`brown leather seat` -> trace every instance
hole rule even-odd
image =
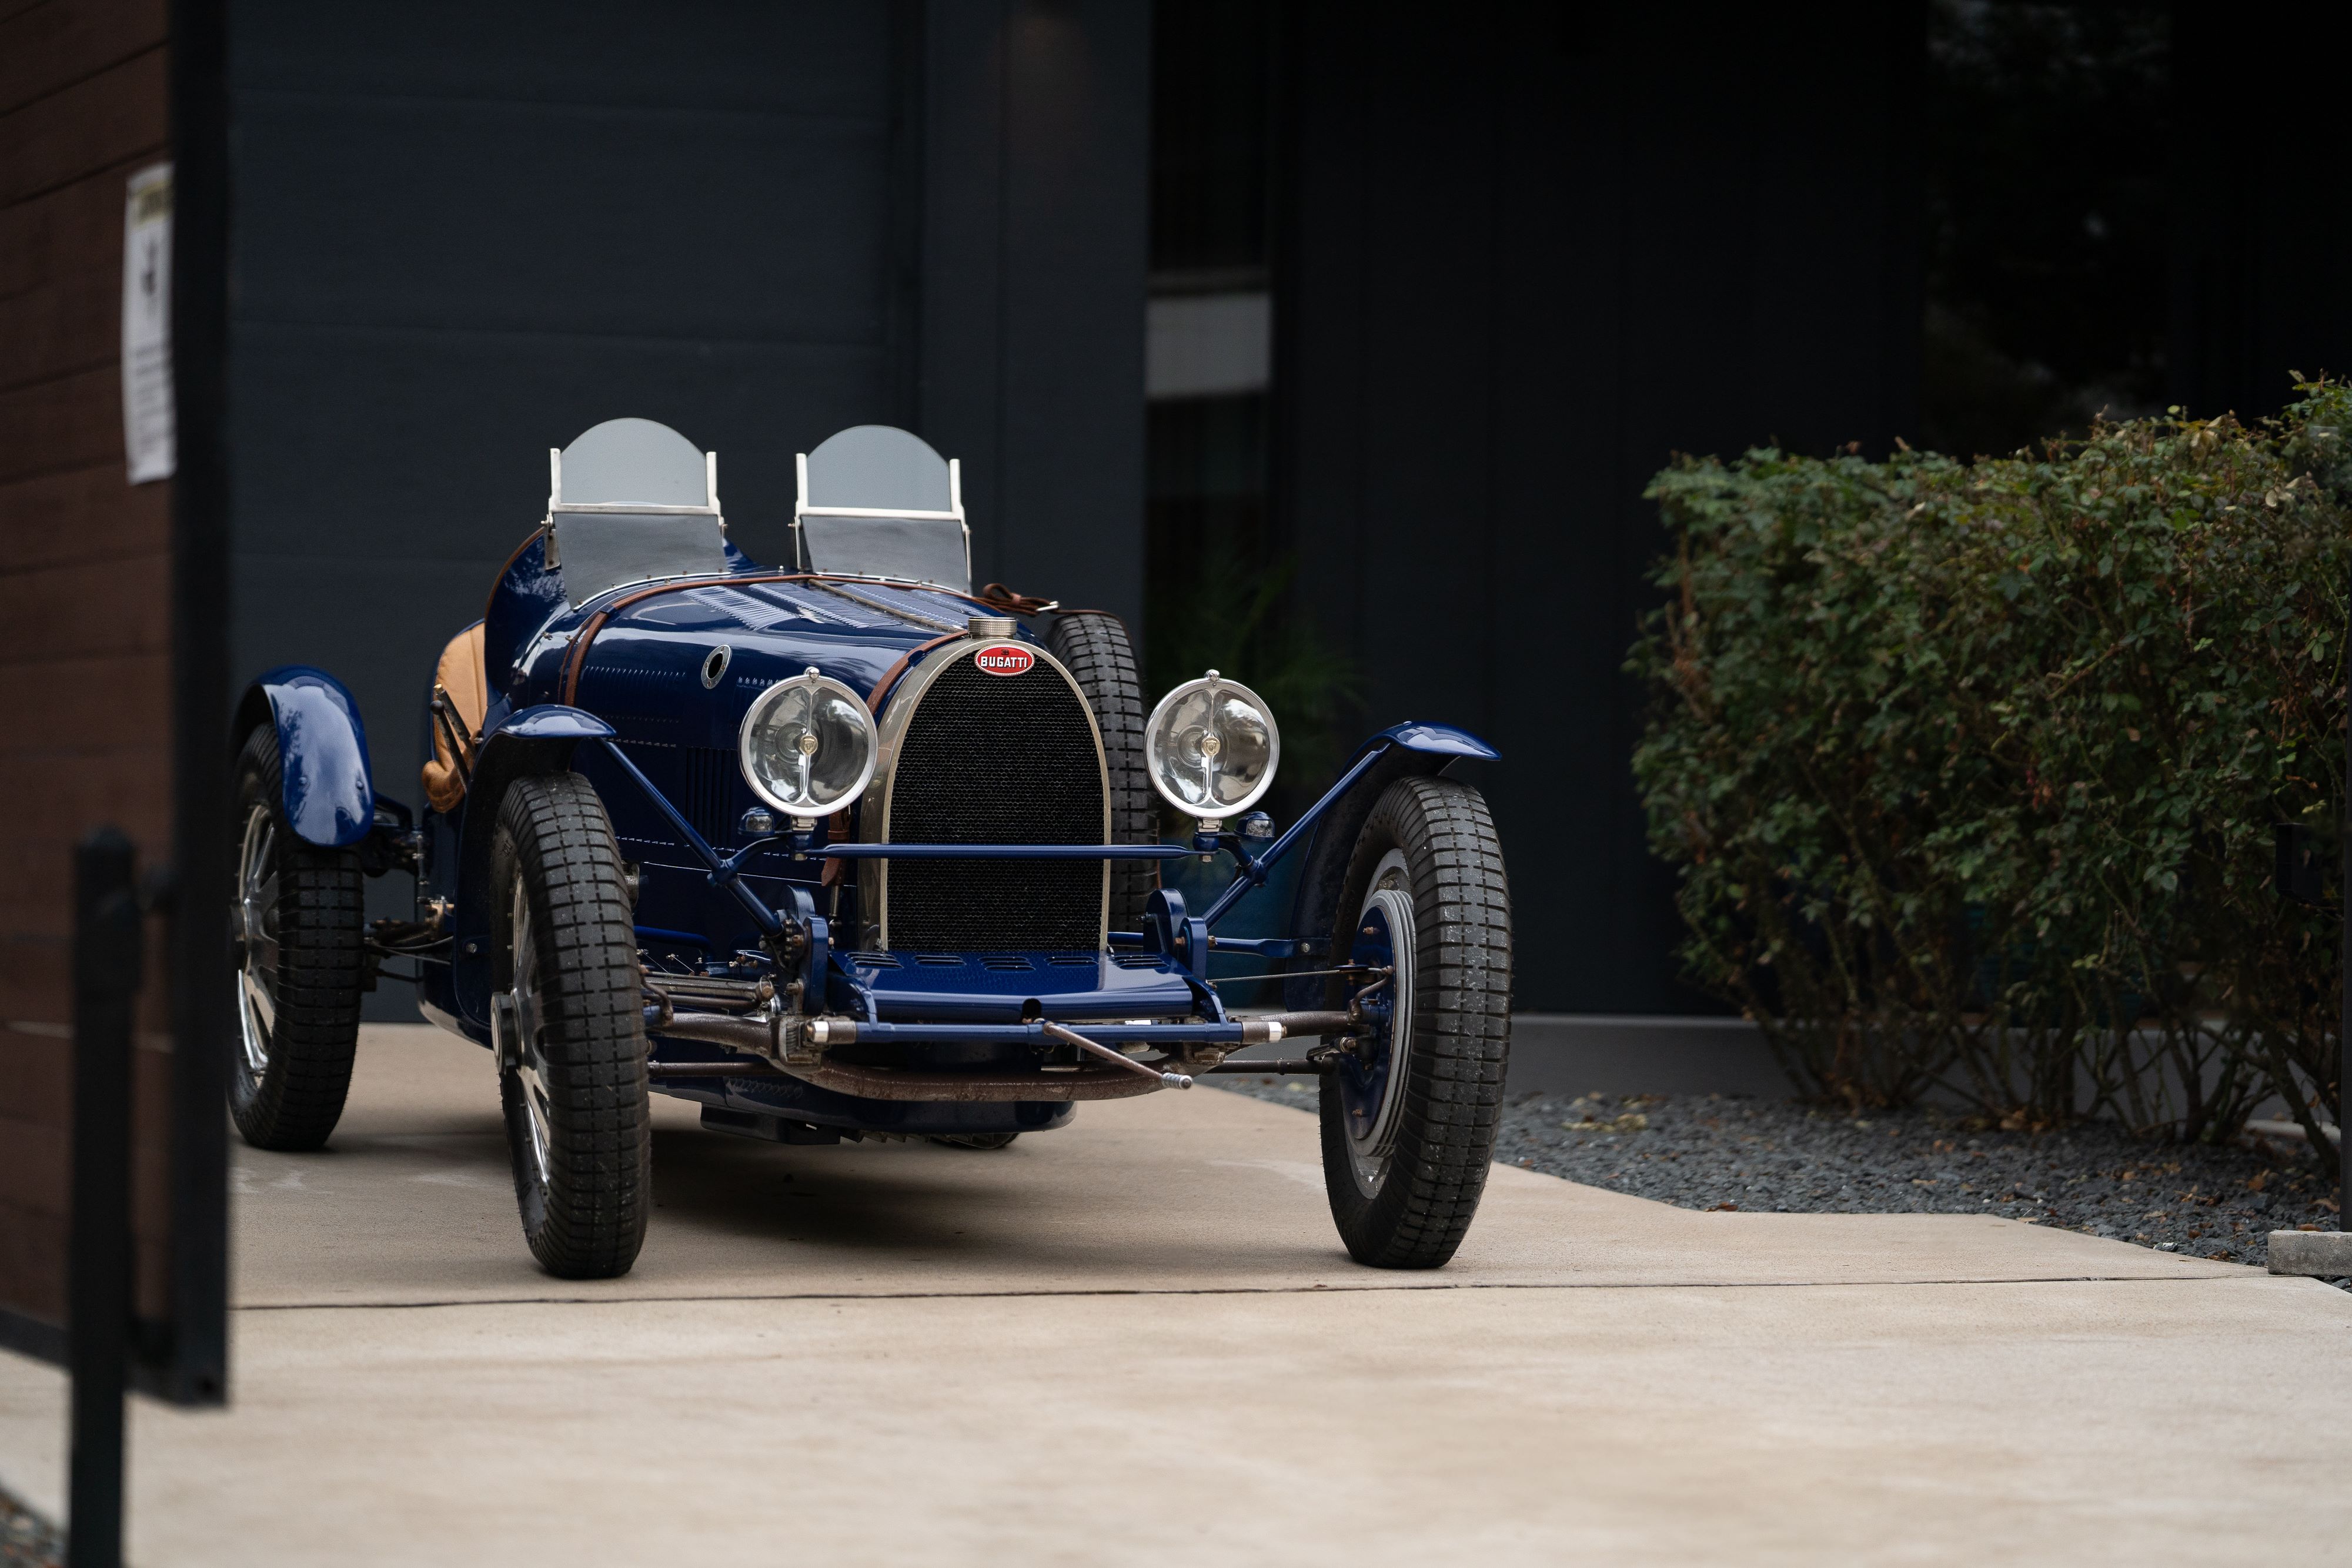
[[[449,725],[437,716],[434,724],[435,750],[421,770],[425,791],[433,809],[445,813],[454,810],[463,799],[474,758],[475,745],[487,712],[488,702],[484,659],[484,625],[477,622],[449,641],[436,666],[435,696],[446,702],[448,716],[463,733],[462,751],[453,747]]]

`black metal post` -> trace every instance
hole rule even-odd
[[[74,1048],[68,1298],[71,1390],[67,1563],[69,1568],[120,1568],[122,1559],[126,1382],[132,1311],[131,1155],[131,1080],[136,998],[142,966],[142,932],[132,845],[118,831],[103,827],[76,848],[75,920],[72,948]]]
[[[164,940],[173,1040],[170,1203],[171,1298],[163,1384],[153,1391],[184,1405],[221,1405],[226,1399],[228,1121],[222,1112],[230,1070],[234,1010],[223,1001],[230,965],[228,910],[236,827],[230,792],[234,752],[229,726],[234,698],[227,628],[232,622],[230,452],[227,423],[230,178],[226,0],[170,0],[173,219],[173,338],[177,471],[172,482],[173,908]]]
[[[2352,1129],[2347,1126],[2352,1120],[2352,635],[2347,635],[2345,668],[2347,700],[2346,797],[2340,824],[2341,887],[2345,917],[2341,938],[2340,1007],[2338,1025],[2338,1089],[2336,1148],[2339,1170],[2338,1231],[2352,1230]]]

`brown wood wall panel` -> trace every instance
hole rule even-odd
[[[5,1115],[52,1126],[64,1124],[70,1100],[70,1041],[52,1036],[44,1037],[17,1031],[0,1018],[0,1082],[7,1084]]]
[[[21,913],[0,905],[0,928],[7,934],[0,939],[0,1019],[63,1026],[70,1017],[70,993],[67,977],[68,944],[64,936],[25,932],[17,928],[25,923]]]
[[[0,0],[0,21],[5,21],[44,5],[54,4],[57,0]]]
[[[84,371],[0,393],[0,482],[26,478],[111,459],[120,465],[124,457],[119,363],[107,363]]]
[[[127,486],[120,461],[112,461],[0,485],[0,573],[166,553],[170,545],[170,487],[167,484]],[[92,527],[93,519],[103,517],[105,527]]]
[[[15,204],[148,152],[161,152],[169,143],[167,58],[160,46],[106,71],[40,98],[0,118],[0,145],[10,149],[5,162],[0,162],[0,203]]]
[[[23,674],[0,677],[0,684],[12,680],[21,689],[0,695],[0,713],[25,730],[0,730],[0,778],[10,778],[12,759],[30,757],[69,768],[72,755],[94,752],[146,758],[162,757],[169,720],[166,655],[162,649],[141,653],[80,654],[43,663],[35,655],[0,662],[0,671],[23,671]],[[84,787],[67,775],[56,779],[38,769],[13,776],[32,795],[74,794]]]
[[[0,840],[0,1305],[54,1322],[63,1320],[71,1082],[69,934],[72,844],[110,821],[132,836],[146,865],[168,859],[170,838],[170,484],[130,486],[124,468],[119,348],[124,183],[131,170],[168,154],[167,0],[0,0],[0,799],[9,802],[12,831]],[[161,1313],[167,1286],[169,1040],[153,1032],[164,1018],[159,928],[150,926],[143,1036],[129,1086],[134,1125],[133,1207],[141,1311]]]
[[[0,390],[9,390],[115,361],[119,353],[121,270],[121,232],[127,176],[148,160],[134,159],[0,212]]]
[[[162,786],[168,780],[169,758],[163,732],[155,730],[145,745],[128,744],[64,755],[24,754],[0,758],[0,789],[11,801],[12,832],[0,839],[0,952],[6,952],[28,939],[64,940],[70,892],[70,846],[100,824],[114,824],[155,857],[168,839],[170,804]],[[102,726],[114,715],[135,716],[140,709],[161,715],[167,697],[144,682],[110,708],[95,708],[84,717]],[[8,964],[0,961],[0,994],[5,994]],[[52,1014],[0,1012],[0,1017],[57,1017]],[[0,717],[13,717],[12,704],[0,701]]]
[[[68,1213],[68,1168],[69,1140],[66,1127],[9,1116],[0,1118],[0,1201],[30,1212],[63,1217]]]
[[[0,575],[0,625],[9,630],[0,643],[0,669],[49,667],[69,660],[169,654],[169,621],[140,612],[168,599],[170,558],[158,554],[108,563],[52,567],[35,571]],[[82,702],[107,705],[114,694],[102,686],[74,693]],[[134,607],[131,613],[121,613],[116,606]]]
[[[59,1216],[22,1208],[0,1199],[0,1303],[55,1324],[65,1320],[66,1228]]]
[[[0,298],[13,298],[78,270],[87,270],[110,257],[119,275],[121,248],[121,225],[127,174],[154,160],[156,149],[89,172],[48,193],[0,207]],[[118,347],[114,333],[109,329],[89,346],[101,355]]]
[[[0,21],[0,113],[5,113],[67,88],[153,47],[166,34],[169,11],[164,0],[52,0]]]
[[[53,797],[37,803],[49,845],[14,852],[0,860],[0,873],[16,880],[18,887],[0,890],[0,908],[15,922],[30,923],[36,911],[57,904],[69,891],[70,845],[93,828],[110,821],[138,841],[154,841],[151,834],[162,831],[169,818],[143,797],[147,794],[135,776],[144,771],[147,759],[133,752],[120,757],[91,759],[110,774],[133,776],[127,783],[111,783],[76,798]],[[41,921],[42,934],[62,936],[67,928],[64,916]]]
[[[65,1033],[71,1017],[68,939],[61,934],[24,936],[0,943],[0,1021],[16,1025],[12,1033],[37,1043],[40,1039],[57,1040],[59,1051],[70,1051]],[[170,1045],[168,1008],[161,960],[163,932],[152,929],[151,960],[142,991],[139,1023],[142,1045],[167,1051]],[[66,1103],[49,1097],[45,1090],[18,1099],[12,1092],[6,1113],[37,1120]],[[22,913],[0,904],[0,925]]]
[[[85,703],[82,714],[103,744],[74,748],[0,748],[0,787],[16,817],[25,831],[0,838],[0,854],[8,853],[9,839],[28,840],[37,833],[63,835],[58,841],[68,844],[102,821],[114,820],[135,838],[147,830],[163,831],[169,801],[156,799],[169,757],[164,736],[152,732],[141,737],[111,733],[118,714],[124,727],[165,712],[169,695],[144,688],[113,694],[109,704]],[[161,659],[128,663],[132,679],[150,680]],[[33,704],[0,703],[0,710],[13,716],[41,711]],[[71,711],[60,698],[57,721],[61,725]],[[127,814],[138,823],[141,833],[121,819]],[[0,902],[7,899],[7,889],[0,886]]]
[[[53,1323],[62,1323],[66,1315],[67,1245],[65,1229],[58,1216],[17,1208],[0,1200],[0,1303]],[[165,1313],[169,1261],[163,1243],[144,1237],[133,1239],[137,1312],[152,1320]]]
[[[107,362],[89,347],[100,329],[120,323],[121,270],[119,263],[111,267],[90,267],[0,301],[0,341],[10,345],[5,358],[0,360],[0,392],[33,385]]]

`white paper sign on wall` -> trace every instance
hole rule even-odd
[[[129,478],[133,485],[169,477],[175,471],[175,423],[171,335],[172,165],[166,162],[141,170],[129,179],[126,213],[121,363]]]

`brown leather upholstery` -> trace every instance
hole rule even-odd
[[[464,733],[463,753],[454,752],[447,726],[436,717],[435,724],[435,751],[422,769],[423,787],[434,810],[446,813],[455,810],[465,795],[466,779],[473,764],[475,740],[482,727],[488,706],[484,662],[484,626],[478,622],[460,632],[447,643],[436,667],[436,696],[446,700],[455,720]]]

